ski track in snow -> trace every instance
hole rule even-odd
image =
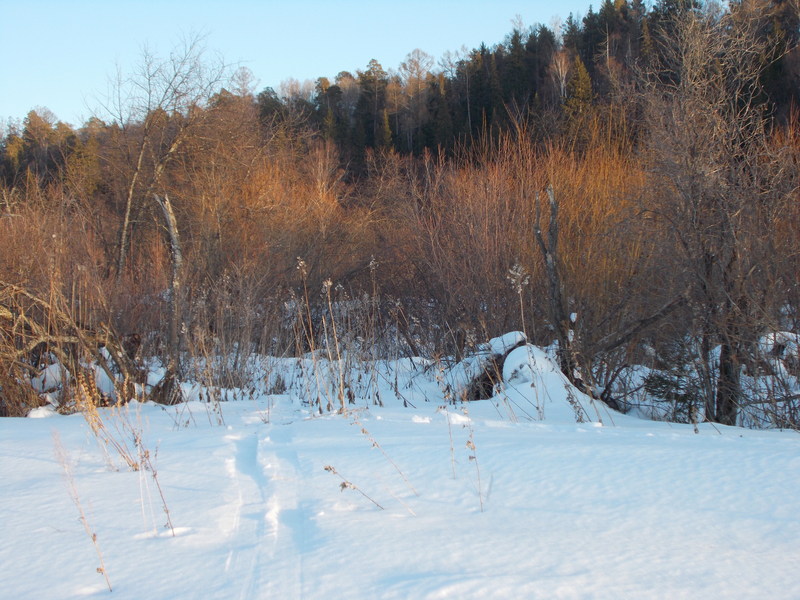
[[[293,446],[293,426],[289,424],[274,424],[227,437],[233,457],[228,459],[228,473],[234,497],[229,506],[230,514],[225,515],[233,524],[222,526],[230,540],[230,547],[225,563],[226,574],[239,590],[237,597],[242,600],[262,598],[303,598],[303,553],[309,519],[303,506],[298,500],[298,487],[301,476],[297,453]]]
[[[303,597],[303,557],[305,538],[305,523],[307,519],[299,499],[298,489],[301,481],[301,473],[299,461],[293,445],[293,424],[277,424],[270,427],[267,439],[259,444],[263,468],[272,483],[267,516],[270,526],[272,546],[270,557],[270,570],[274,578],[266,583],[264,598],[292,597],[297,598]]]
[[[258,467],[258,437],[253,433],[246,433],[228,437],[233,456],[227,459],[227,469],[235,495],[235,499],[230,506],[232,526],[228,532],[230,547],[225,563],[225,572],[236,585],[241,587],[239,598],[252,598],[254,590],[259,587],[258,578],[260,571],[263,541],[266,529],[264,514],[266,504],[265,499],[265,491],[266,479]],[[245,544],[241,544],[242,538],[249,541]]]

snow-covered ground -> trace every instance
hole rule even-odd
[[[42,599],[101,597],[140,599],[203,599],[644,598],[800,598],[800,436],[796,432],[758,431],[701,424],[696,434],[693,426],[639,420],[598,408],[568,385],[541,350],[525,346],[511,353],[494,399],[465,403],[447,401],[458,394],[461,374],[421,360],[377,365],[361,373],[336,371],[322,361],[276,361],[263,365],[265,391],[217,404],[192,400],[175,408],[136,403],[100,411],[109,442],[101,444],[82,414],[0,420],[0,510],[4,518],[0,546],[0,598]],[[345,413],[321,411],[308,403],[317,396],[337,403],[336,387],[344,380],[355,397]],[[113,446],[116,441],[138,462],[150,462],[157,470],[131,470]],[[101,564],[114,591],[109,593]]]

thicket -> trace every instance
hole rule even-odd
[[[799,86],[797,3],[756,1],[732,3],[724,11],[687,2],[660,2],[647,12],[640,2],[606,2],[579,23],[570,16],[558,36],[546,27],[515,28],[504,43],[443,60],[439,71],[424,53],[413,51],[398,73],[388,74],[373,60],[365,71],[319,80],[313,93],[291,84],[281,98],[269,88],[256,95],[246,72],[209,63],[195,40],[164,59],[145,55],[140,71],[118,82],[117,102],[109,101],[106,115],[73,129],[44,110],[31,111],[22,124],[8,128],[0,149],[0,310],[2,411],[17,415],[37,400],[16,384],[36,374],[50,355],[77,372],[87,360],[106,361],[134,382],[137,356],[159,356],[177,379],[188,367],[183,356],[221,357],[213,376],[233,386],[249,353],[295,354],[313,350],[337,318],[341,334],[368,346],[373,357],[393,352],[459,356],[476,342],[518,328],[537,344],[555,344],[562,370],[577,386],[623,410],[643,388],[653,398],[681,399],[683,415],[699,409],[707,419],[733,424],[747,402],[774,403],[776,424],[796,424],[798,396],[791,385],[754,395],[745,390],[748,373],[797,377],[797,364],[779,373],[764,354],[762,339],[777,332],[798,333],[798,164],[800,141],[793,104]],[[632,365],[647,365],[655,374],[645,383],[630,376]]]

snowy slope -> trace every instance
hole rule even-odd
[[[649,422],[597,410],[583,397],[578,399],[589,418],[577,423],[574,395],[540,350],[524,346],[506,366],[505,382],[493,400],[443,406],[444,380],[453,375],[428,364],[425,371],[407,361],[386,365],[362,380],[361,392],[346,414],[323,414],[306,403],[291,363],[282,364],[285,393],[213,406],[196,401],[170,408],[134,403],[121,409],[102,409],[106,429],[124,441],[138,434],[158,473],[129,470],[114,450],[100,445],[82,415],[0,420],[0,507],[4,521],[0,556],[0,597],[48,599],[103,597],[139,599],[240,598],[799,598],[800,588],[800,436],[792,432],[768,432],[700,425],[697,435],[691,426]],[[97,569],[101,562],[70,492],[65,465],[102,558],[113,592]],[[156,483],[161,486],[175,534],[169,529]],[[368,393],[367,381],[377,387],[383,407]],[[396,372],[399,395],[392,393]]]

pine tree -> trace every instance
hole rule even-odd
[[[377,60],[373,59],[368,64],[367,70],[363,72],[358,71],[358,79],[361,90],[357,111],[364,123],[364,129],[367,136],[367,145],[377,146],[382,135],[382,112],[385,107],[385,92],[388,81],[386,72]]]

